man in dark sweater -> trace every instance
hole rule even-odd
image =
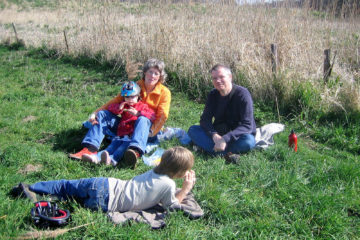
[[[230,68],[224,65],[218,64],[211,69],[212,78],[214,89],[209,93],[203,114],[200,119],[200,126],[196,125],[190,127],[188,133],[194,144],[198,146],[207,152],[214,154],[239,153],[244,153],[254,148],[255,144],[256,125],[254,120],[253,111],[253,103],[252,98],[249,92],[246,88],[232,84],[232,74]]]

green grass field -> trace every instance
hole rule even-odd
[[[244,155],[238,165],[227,165],[222,158],[209,156],[194,152],[196,159],[194,169],[197,175],[197,182],[193,191],[205,214],[204,218],[192,221],[180,212],[173,213],[166,219],[167,225],[163,230],[151,230],[147,224],[131,224],[123,226],[114,226],[103,213],[85,209],[75,202],[60,203],[62,207],[70,209],[73,219],[68,228],[94,222],[94,224],[60,235],[58,239],[356,239],[360,238],[359,228],[360,218],[348,215],[348,208],[360,213],[359,157],[356,150],[346,149],[346,142],[336,144],[336,138],[347,131],[345,127],[331,128],[325,126],[312,128],[295,118],[286,123],[286,131],[275,136],[275,145],[264,151],[256,150]],[[48,58],[37,50],[10,50],[6,47],[0,46],[0,188],[0,239],[11,239],[34,229],[30,216],[31,202],[26,199],[14,199],[8,196],[9,190],[19,182],[33,183],[40,180],[67,179],[102,176],[127,179],[151,169],[142,163],[134,170],[92,165],[69,159],[66,154],[79,150],[81,141],[86,131],[81,128],[81,124],[93,110],[118,93],[120,81],[125,80],[123,70],[115,71],[108,65],[99,66],[91,59]],[[169,86],[173,95],[170,117],[165,126],[180,127],[187,130],[190,125],[197,124],[204,105],[188,99],[186,95]],[[275,112],[261,110],[255,102],[257,126],[276,121],[277,117]],[[299,136],[299,150],[296,154],[287,147],[287,137],[291,128],[295,128]],[[162,143],[164,148],[180,144],[177,139]],[[29,164],[36,166],[38,171],[24,171]],[[354,124],[352,132],[359,132],[359,127]],[[358,145],[356,138],[353,144]]]

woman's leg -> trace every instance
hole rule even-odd
[[[108,196],[109,198],[108,179],[106,178],[86,178],[88,179],[70,180],[64,180],[66,179],[50,181],[38,182],[29,186],[29,189],[34,192],[42,194],[48,194],[55,195],[63,199],[74,198],[82,202],[85,207],[92,209],[96,209],[100,206],[103,211],[107,212]]]
[[[93,125],[89,130],[84,138],[81,144],[85,147],[89,147],[89,146],[97,149],[98,150],[106,134],[116,133],[117,132],[117,128],[120,118],[116,115],[106,110],[102,110],[104,111],[99,111],[96,116],[97,118],[98,124]]]

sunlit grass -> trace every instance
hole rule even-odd
[[[319,144],[304,134],[306,127],[301,127],[301,123],[295,122],[288,125],[284,132],[275,136],[275,145],[264,151],[256,150],[242,156],[239,165],[226,165],[222,157],[213,157],[194,151],[196,159],[194,169],[197,174],[197,183],[193,191],[205,214],[204,218],[192,221],[179,212],[172,214],[166,219],[167,225],[164,230],[152,231],[147,224],[134,224],[122,226],[114,226],[103,213],[91,211],[83,208],[75,202],[62,203],[61,206],[70,209],[73,219],[69,226],[78,226],[85,223],[96,222],[94,224],[63,235],[61,239],[252,239],[318,239],[341,238],[353,239],[359,238],[359,218],[355,216],[348,216],[347,209],[360,210],[359,156],[351,153],[338,150],[338,146]],[[117,80],[125,76],[109,74],[107,66],[98,67],[89,60],[81,64],[73,59],[47,58],[25,50],[11,51],[4,47],[0,47],[0,98],[1,102],[0,115],[0,235],[4,240],[34,229],[30,217],[30,210],[32,206],[28,200],[11,198],[7,194],[11,188],[19,182],[33,183],[38,181],[64,178],[71,179],[101,176],[128,179],[149,169],[142,162],[136,170],[122,169],[87,164],[67,158],[67,153],[80,149],[80,142],[85,133],[81,128],[81,124],[93,110],[117,94],[120,86]],[[170,87],[173,97],[169,119],[165,126],[180,127],[186,130],[190,125],[198,123],[204,105],[188,99],[186,95]],[[299,135],[299,150],[296,154],[288,149],[287,136],[293,126]],[[262,125],[278,119],[276,115],[270,111],[264,112],[257,108],[255,112]],[[39,171],[26,173],[22,170],[29,164],[40,167]],[[180,144],[176,139],[161,144],[165,148]]]

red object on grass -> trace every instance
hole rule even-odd
[[[291,132],[288,138],[288,143],[289,147],[294,149],[295,152],[297,152],[297,137],[294,131],[295,130],[291,130]]]

